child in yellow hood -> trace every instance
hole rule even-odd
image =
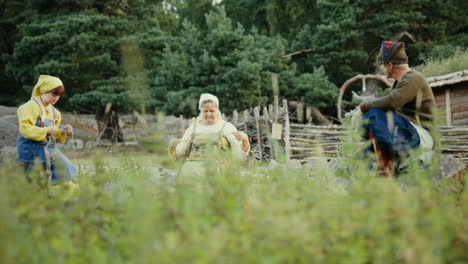
[[[67,134],[72,132],[72,126],[68,123],[61,129],[58,128],[61,121],[61,113],[53,106],[65,92],[65,89],[62,82],[59,78],[47,75],[41,75],[33,89],[31,100],[22,105],[18,108],[17,113],[19,124],[19,135],[17,139],[17,147],[18,159],[24,166],[27,172],[31,171],[35,161],[40,161],[43,167],[47,172],[50,185],[55,185],[61,183],[65,186],[67,190],[74,189],[78,189],[79,185],[71,180],[76,178],[77,170],[73,163],[55,148],[55,142],[65,142],[67,138]]]

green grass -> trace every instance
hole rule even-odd
[[[5,163],[0,174],[0,263],[466,263],[468,242],[467,193],[454,193],[445,188],[444,182],[435,184],[431,178],[432,170],[415,168],[397,181],[378,177],[376,171],[367,171],[367,161],[350,160],[345,163],[352,169],[350,174],[344,170],[337,173],[345,184],[339,182],[332,171],[324,169],[302,169],[282,163],[277,167],[268,169],[266,165],[251,161],[244,164],[232,162],[219,174],[212,163],[207,164],[208,175],[200,178],[162,176],[155,180],[151,167],[178,167],[161,154],[141,154],[118,152],[103,158],[102,154],[77,160],[82,168],[94,168],[94,170],[83,170],[80,176],[81,195],[64,203],[34,184],[27,184],[21,174],[12,175],[13,168]],[[344,151],[353,151],[350,145],[344,145]],[[105,188],[112,183],[112,190]]]
[[[445,59],[437,60],[431,60],[423,67],[422,72],[426,77],[442,75],[462,70],[468,70],[468,49],[464,50],[457,49],[451,57]]]

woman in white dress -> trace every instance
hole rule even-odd
[[[217,151],[229,150],[233,158],[239,160],[246,156],[250,150],[250,146],[248,138],[246,134],[237,130],[235,126],[230,123],[223,120],[219,107],[219,101],[217,97],[211,94],[205,93],[200,96],[199,105],[200,115],[186,130],[181,140],[173,141],[172,147],[175,158],[181,159],[185,159],[186,161],[181,170],[181,175],[191,175],[200,176],[205,174],[205,161],[214,159]]]

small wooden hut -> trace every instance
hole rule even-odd
[[[438,109],[445,111],[446,121],[447,126],[468,126],[468,69],[444,75],[426,78],[433,91]]]

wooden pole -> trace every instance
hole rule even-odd
[[[260,126],[259,121],[260,117],[259,112],[259,107],[255,107],[254,110],[254,114],[256,126],[257,134],[257,143],[260,160],[263,160],[263,155],[262,144]]]
[[[233,120],[233,124],[236,128],[238,124],[238,114],[237,110],[234,110],[233,113],[233,118],[232,122]]]
[[[297,107],[297,116],[298,122],[299,124],[303,124],[304,122],[304,104],[302,102],[298,102]]]
[[[178,133],[180,137],[182,137],[184,133],[185,129],[185,121],[182,114],[181,116],[180,114],[179,129]]]
[[[307,106],[306,109],[306,120],[307,124],[311,124],[312,122],[312,108],[311,106]]]
[[[279,108],[279,100],[278,96],[275,95],[274,98],[274,123],[277,123],[278,122]]]
[[[273,108],[274,110],[273,104],[269,104],[271,105],[268,105],[268,113],[269,117],[274,117],[274,112]]]
[[[271,140],[270,128],[269,121],[269,115],[268,111],[266,107],[264,107],[263,110],[263,114],[265,123],[266,131],[267,135],[268,145],[270,149],[271,160],[272,159],[274,159],[274,153],[273,146]]]
[[[285,128],[284,142],[285,144],[286,160],[290,160],[291,154],[290,135],[289,118],[287,100],[283,98],[284,121],[285,120],[284,124]]]
[[[325,125],[327,126],[331,124],[331,123],[317,108],[313,107],[311,108],[312,112],[312,115],[316,117],[320,124]]]
[[[111,109],[112,105],[112,102],[108,102],[106,105],[105,109],[104,114],[103,120],[101,124],[102,126],[102,130],[100,131],[99,132],[98,136],[96,139],[96,144],[99,144],[100,142],[100,140],[107,128],[107,127],[109,120],[109,113]],[[99,130],[99,126],[100,124],[98,122],[98,130]]]
[[[378,79],[389,87],[391,87],[391,83],[388,80],[384,75],[371,75],[369,74],[365,75],[359,74],[350,79],[349,79],[341,86],[337,102],[337,115],[340,122],[342,122],[342,111],[341,106],[342,102],[342,98],[345,92],[351,85],[353,83],[358,80],[363,78],[372,79]]]
[[[451,95],[450,90],[448,87],[445,91],[445,95],[446,113],[446,122],[447,126],[452,126],[452,121],[451,104]]]
[[[272,85],[273,95],[275,96],[279,96],[279,86],[278,75],[276,73],[272,73],[271,77]]]
[[[248,134],[248,128],[249,114],[249,110],[244,110],[243,115],[244,119],[243,117],[244,121],[244,131],[248,136],[249,132]]]

